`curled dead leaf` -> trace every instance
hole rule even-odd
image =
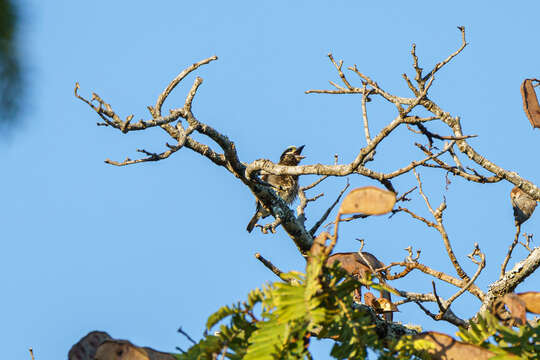
[[[526,320],[526,308],[525,303],[517,294],[513,293],[509,293],[503,297],[503,301],[506,305],[511,314],[513,319],[519,324],[521,325],[525,324]]]
[[[534,292],[530,291],[532,292],[527,292],[515,294],[520,298],[518,299],[522,300],[524,302],[526,309],[526,311],[531,313],[540,314],[540,292]]]
[[[434,332],[426,332],[413,336],[413,340],[425,340],[434,345],[432,348],[426,351],[432,356],[432,359],[439,359],[443,360],[452,359],[458,360],[459,359],[475,359],[479,360],[488,359],[494,356],[495,354],[479,346],[465,343],[455,340],[450,336],[442,333]]]
[[[366,215],[379,215],[387,213],[391,211],[396,201],[396,197],[395,193],[372,186],[367,186],[351,190],[341,203],[339,214],[345,214],[360,213]]]
[[[126,340],[106,340],[98,348],[94,359],[97,360],[175,360],[176,358],[173,354],[161,352],[147,347],[139,347]]]
[[[521,85],[521,93],[523,101],[524,110],[533,128],[540,128],[540,106],[538,102],[537,96],[532,83],[533,79],[525,79]]]

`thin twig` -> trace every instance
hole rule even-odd
[[[169,95],[180,82],[189,74],[201,66],[209,63],[219,58],[217,56],[213,56],[193,64],[185,69],[176,77],[172,80],[159,96],[153,109],[153,112],[155,115],[157,117],[161,115],[161,108],[164,102]]]
[[[458,167],[454,167],[447,164],[438,158],[434,156],[433,161],[437,163],[439,167],[450,172],[455,175],[460,176],[470,181],[481,183],[495,183],[500,181],[504,178],[494,175],[496,176],[486,177],[481,175],[475,172],[475,175],[468,174],[465,170]],[[418,147],[427,155],[431,155],[433,153],[423,146],[419,144],[414,144]],[[437,167],[429,164],[423,164],[423,166],[428,167]]]
[[[366,141],[366,143],[369,144],[371,140],[369,129],[369,124],[367,114],[367,108],[366,104],[368,97],[369,92],[367,90],[367,85],[365,82],[363,86],[363,91],[361,104],[362,108],[362,113],[364,130]]]
[[[421,181],[419,175],[413,170],[415,176],[419,185],[419,191],[425,202],[430,212],[431,212],[437,223],[434,227],[438,230],[442,237],[445,248],[450,259],[459,277],[468,282],[470,279],[459,263],[454,253],[447,233],[443,224],[443,212],[446,208],[446,203],[444,199],[436,210],[433,210],[426,195],[424,194]],[[427,224],[429,223],[424,219],[423,221]]]
[[[467,291],[471,288],[478,277],[484,268],[486,263],[485,260],[485,254],[480,252],[479,248],[477,243],[475,243],[475,247],[474,252],[468,255],[478,266],[477,270],[471,279],[457,292],[447,300],[447,309],[451,305],[453,301],[466,291]],[[480,256],[480,262],[474,260],[474,256]]]
[[[258,260],[266,267],[282,280],[288,282],[290,282],[290,280],[284,277],[282,271],[265,258],[259,253],[257,253],[259,252],[255,253],[255,258]]]
[[[463,50],[467,45],[467,43],[465,37],[465,27],[463,26],[458,26],[459,31],[460,30],[462,37],[462,43],[460,47],[456,51],[449,55],[446,59],[441,62],[436,64],[434,68],[427,74],[423,77],[422,81],[426,81],[429,77],[433,78],[434,74],[443,67],[447,64],[456,56],[463,51]]]
[[[433,293],[436,299],[436,302],[439,308],[440,312],[439,314],[444,314],[447,310],[448,308],[444,306],[443,305],[440,300],[440,298],[437,293],[435,283],[433,280],[432,283]]]
[[[348,180],[347,178],[347,183],[344,188],[343,188],[334,202],[325,212],[321,217],[313,226],[309,231],[309,233],[313,236],[319,228],[324,221],[326,220],[333,209],[339,202],[342,196],[349,186],[350,185]]]
[[[321,177],[311,184],[300,188],[301,190],[305,191],[313,188],[318,185],[323,181],[329,177],[328,175],[324,175],[326,176],[321,176]]]
[[[228,347],[229,346],[225,345],[222,350],[221,355],[221,360],[224,360],[227,353]]]
[[[526,239],[526,243],[520,242],[520,244],[526,248],[529,252],[530,252],[534,251],[530,248],[530,242],[531,242],[533,238],[533,234],[531,234],[523,233],[523,235]]]
[[[514,240],[510,246],[508,250],[507,254],[501,266],[500,279],[504,276],[506,271],[506,267],[511,257],[513,251],[519,240],[520,230],[521,225],[519,223],[516,227],[516,231]]]
[[[328,56],[330,60],[334,65],[342,81],[346,86],[349,89],[347,90],[352,90],[353,88],[348,81],[345,76],[341,69],[342,69],[343,62],[344,61],[340,60],[339,65],[336,63],[331,53],[329,53]]]
[[[416,256],[413,256],[412,250],[412,246],[408,246],[408,247],[403,250],[406,250],[408,253],[408,255],[405,260],[408,263],[417,263],[419,259],[421,252],[421,250],[417,250],[416,252]]]
[[[182,328],[181,326],[177,331],[179,333],[186,337],[189,341],[193,343],[194,345],[198,343],[190,337],[189,334],[186,333]]]
[[[414,187],[407,191],[402,195],[400,197],[396,199],[396,203],[399,202],[404,201],[402,202],[409,201],[411,200],[406,197],[406,196],[411,193],[418,188],[416,187],[418,186],[414,186]]]
[[[434,223],[428,220],[423,217],[416,214],[407,208],[401,207],[399,207],[395,210],[393,211],[397,212],[402,211],[408,214],[412,217],[424,223],[428,226],[430,227],[437,228],[437,224]]]

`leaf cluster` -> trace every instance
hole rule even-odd
[[[200,342],[189,349],[186,353],[178,355],[178,359],[185,360],[225,358],[230,359],[312,359],[309,349],[311,339],[330,339],[335,341],[330,354],[334,359],[365,359],[369,348],[383,358],[410,358],[411,352],[417,353],[416,349],[411,348],[406,351],[388,351],[389,345],[378,336],[374,321],[375,313],[364,306],[353,306],[353,290],[361,285],[359,281],[350,277],[337,265],[330,268],[324,266],[324,257],[311,257],[307,264],[306,273],[292,272],[282,275],[288,282],[276,282],[254,290],[248,294],[247,301],[223,307],[209,317],[207,323],[207,332],[219,326],[218,331],[204,337]],[[382,288],[370,278],[362,280],[364,286]]]
[[[524,325],[514,328],[503,325],[495,316],[488,312],[483,315],[478,317],[478,321],[474,323],[467,329],[462,328],[456,333],[462,340],[468,343],[478,345],[496,354],[492,359],[540,359],[540,323],[536,322],[535,324],[525,323]]]

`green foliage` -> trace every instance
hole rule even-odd
[[[294,272],[283,275],[288,282],[277,282],[252,291],[248,296],[247,301],[223,307],[209,317],[207,324],[208,331],[221,324],[216,334],[207,336],[186,353],[178,356],[179,359],[212,359],[215,354],[224,354],[227,359],[310,359],[309,346],[312,334],[318,334],[318,338],[332,338],[335,342],[330,355],[337,359],[365,359],[367,348],[382,352],[383,346],[375,332],[371,315],[365,311],[352,309],[352,291],[359,285],[357,281],[346,276],[343,270],[336,267],[329,269],[324,268],[322,259],[310,258],[305,274]],[[376,285],[367,279],[369,286]]]
[[[428,351],[434,347],[433,342],[403,335],[399,340],[383,342],[375,330],[373,314],[362,307],[353,307],[353,290],[360,284],[349,276],[339,267],[325,268],[322,259],[310,258],[305,273],[293,272],[281,276],[288,282],[277,282],[249,292],[246,301],[223,307],[209,317],[207,323],[207,332],[214,329],[215,333],[204,338],[185,353],[177,356],[179,360],[197,360],[221,358],[254,360],[291,359],[312,359],[309,348],[312,335],[322,339],[332,339],[334,344],[330,354],[334,359],[365,359],[369,348],[381,359],[429,359]],[[464,342],[481,346],[496,354],[496,359],[515,358],[531,359],[540,358],[540,326],[525,325],[516,330],[506,327],[488,313],[468,329],[462,329],[457,333]],[[375,284],[368,278],[361,280],[364,285],[374,288],[384,289],[383,285]]]
[[[472,323],[469,329],[460,328],[457,334],[463,341],[473,344],[481,346],[498,355],[492,359],[522,358],[520,359],[540,359],[540,323],[533,326],[526,324],[515,329],[502,324],[491,313],[486,313],[482,316],[479,315],[477,323]]]
[[[393,348],[397,358],[402,359],[431,359],[427,352],[427,350],[434,348],[434,344],[427,340],[423,339],[415,339],[410,335],[401,337],[397,343]]]

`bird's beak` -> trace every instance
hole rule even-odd
[[[303,146],[298,147],[295,152],[295,158],[298,160],[300,160],[305,158],[305,156],[302,156],[301,153],[303,149],[305,146],[306,145],[301,145]]]

